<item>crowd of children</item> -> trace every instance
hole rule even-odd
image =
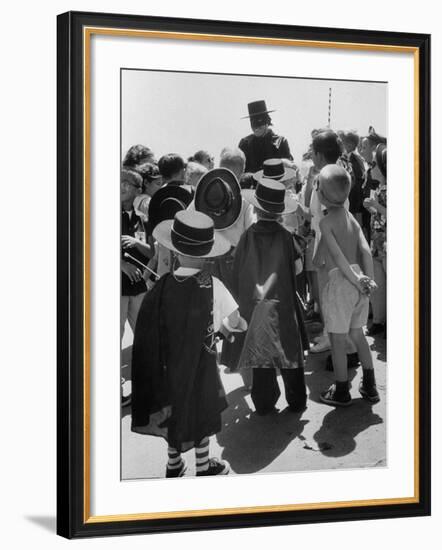
[[[186,161],[179,155],[171,152],[157,160],[148,146],[132,146],[124,158],[121,173],[121,204],[122,208],[121,265],[122,276],[121,337],[127,320],[134,333],[132,357],[132,392],[125,392],[126,381],[122,378],[122,406],[132,405],[132,431],[166,438],[168,445],[167,477],[182,477],[187,467],[180,453],[195,448],[196,475],[224,475],[231,470],[227,461],[209,456],[209,437],[221,431],[221,413],[228,405],[219,372],[219,365],[240,373],[258,415],[272,414],[280,394],[277,377],[280,373],[289,410],[299,412],[309,406],[304,373],[305,355],[332,350],[328,362],[336,381],[319,396],[324,404],[343,408],[352,404],[347,368],[361,364],[363,371],[359,392],[369,403],[379,402],[371,353],[365,334],[386,336],[386,190],[387,158],[386,140],[372,129],[362,138],[355,132],[336,132],[327,128],[312,131],[312,144],[302,160],[308,166],[303,175],[292,159],[287,139],[274,133],[265,100],[248,104],[252,134],[241,140],[238,148],[226,147],[220,154],[219,167],[214,167],[214,156],[201,149]],[[323,325],[323,333],[312,343],[308,328],[312,320]],[[366,330],[370,310],[373,322]]]

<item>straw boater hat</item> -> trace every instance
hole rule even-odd
[[[265,100],[260,100],[249,103],[248,104],[248,115],[241,118],[250,118],[259,117],[265,114],[272,113],[270,112],[275,112],[275,110],[269,110],[267,109]]]
[[[234,224],[240,215],[242,204],[241,188],[234,174],[229,170],[225,168],[219,168],[211,170],[202,176],[197,186],[195,194],[195,210],[205,213],[212,219],[216,230],[226,229]]]
[[[231,245],[225,238],[214,230],[214,224],[211,218],[202,212],[185,210],[176,213],[173,220],[167,220],[163,221],[157,225],[153,232],[153,236],[157,241],[168,249],[183,256],[199,258],[210,258],[223,255],[229,250]]]
[[[281,183],[289,179],[296,177],[297,173],[294,169],[286,167],[281,159],[269,159],[263,162],[263,169],[259,171],[254,174],[254,179],[259,182],[261,182],[264,180],[272,180],[281,182]]]
[[[159,189],[153,196],[149,203],[148,212],[148,218],[147,231],[150,235],[158,223],[168,219],[173,219],[176,213],[181,210],[185,210],[192,200],[192,194],[181,186],[167,186]]]
[[[242,195],[245,199],[259,209],[272,214],[288,214],[294,212],[298,206],[297,200],[293,197],[286,194],[286,188],[283,181],[292,177],[296,173],[293,169],[286,168],[280,159],[271,159],[264,162],[264,169],[255,174],[254,176],[258,183],[255,190],[243,190]]]

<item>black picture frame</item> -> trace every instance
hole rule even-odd
[[[420,34],[309,27],[93,13],[69,12],[58,16],[57,69],[57,140],[58,219],[57,258],[58,281],[57,290],[58,311],[57,315],[58,367],[57,396],[57,531],[60,536],[70,538],[210,529],[217,529],[418,516],[430,515],[430,325],[431,309],[430,274],[430,35]],[[97,27],[221,35],[324,42],[413,48],[419,61],[418,87],[419,93],[418,113],[419,119],[418,131],[419,165],[418,169],[419,197],[417,206],[419,215],[418,258],[420,285],[417,298],[419,319],[418,380],[419,393],[417,397],[419,425],[418,472],[418,497],[414,502],[314,509],[223,514],[198,517],[179,517],[127,520],[95,521],[87,515],[87,492],[85,488],[85,403],[89,396],[84,374],[85,309],[84,304],[85,243],[84,178],[84,32],[85,27]]]

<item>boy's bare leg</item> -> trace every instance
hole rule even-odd
[[[335,379],[335,383],[327,390],[320,394],[320,400],[328,405],[337,406],[349,406],[353,402],[349,391],[348,378],[347,359],[346,348],[347,334],[329,333],[329,337],[331,342],[332,355]]]
[[[363,378],[360,384],[359,389],[360,395],[372,403],[376,403],[380,401],[380,397],[376,385],[375,376],[372,357],[370,348],[361,328],[350,330],[350,336],[356,346],[363,368]]]
[[[347,334],[329,333],[329,336],[331,344],[332,355],[334,370],[335,377],[337,382],[345,382],[348,380],[347,357],[346,348]]]
[[[355,329],[350,329],[349,335],[357,350],[363,369],[373,369],[373,362],[371,352],[368,343],[361,327]]]

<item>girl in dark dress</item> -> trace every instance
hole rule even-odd
[[[204,271],[205,259],[226,253],[230,245],[227,241],[215,233],[212,219],[199,212],[179,211],[174,219],[161,222],[152,233],[159,243],[178,255],[180,267],[172,273],[165,274],[145,297],[140,310],[134,336],[132,367],[132,430],[139,433],[164,437],[168,443],[168,458],[166,477],[181,477],[187,469],[181,453],[195,447],[196,457],[196,476],[229,474],[230,467],[226,461],[209,457],[209,437],[221,430],[221,412],[228,406],[218,371],[216,350],[217,334],[226,328],[239,331],[244,324],[239,316],[237,304],[221,282]]]

